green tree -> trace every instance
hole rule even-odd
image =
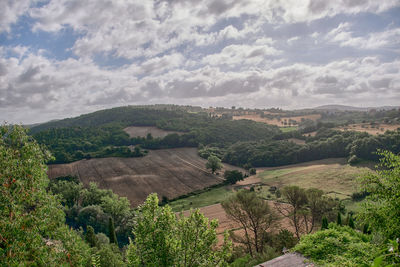
[[[268,230],[274,229],[276,225],[278,218],[267,202],[257,197],[256,193],[245,190],[241,190],[222,203],[222,206],[228,217],[241,225],[245,233],[244,237],[231,233],[231,235],[235,241],[245,245],[245,246],[252,257],[259,253],[263,252]]]
[[[353,229],[355,228],[355,226],[354,221],[352,216],[350,215],[348,223],[348,226]]]
[[[98,243],[97,240],[93,227],[89,226],[88,225],[85,237],[86,242],[92,247],[96,247]]]
[[[83,189],[83,187],[81,183],[76,183],[68,181],[58,181],[60,182],[50,184],[50,190],[55,194],[59,194],[62,198],[61,203],[66,206],[70,208],[74,206],[75,205],[79,205],[80,200],[81,192]]]
[[[337,224],[341,226],[342,226],[342,221],[341,214],[339,211],[337,214]]]
[[[118,243],[116,235],[114,226],[114,222],[111,216],[109,219],[108,227],[109,225],[109,237],[110,243],[112,243],[118,245]]]
[[[101,206],[104,212],[110,215],[113,219],[113,220],[117,225],[121,223],[123,219],[129,216],[130,208],[130,204],[129,200],[125,197],[120,197],[114,193],[110,196],[105,196],[101,198]]]
[[[131,242],[127,251],[127,257],[129,266],[226,266],[226,258],[230,256],[231,245],[226,234],[224,245],[218,249],[216,247],[217,242],[216,229],[219,223],[214,220],[210,222],[198,210],[194,211],[187,217],[181,216],[177,217],[168,205],[160,207],[158,198],[156,194],[150,194],[143,205],[139,206],[137,213],[136,222],[133,233],[136,238]]]
[[[242,172],[241,172],[237,170],[232,170],[230,171],[228,170],[224,172],[224,177],[226,181],[226,183],[233,184],[234,184],[239,181],[243,180],[243,176]]]
[[[59,266],[64,265],[83,266],[90,262],[89,248],[77,233],[65,226],[64,221],[64,214],[56,197],[45,190],[49,182],[46,172],[47,168],[45,163],[51,157],[48,153],[40,148],[38,144],[27,135],[25,129],[20,126],[6,126],[0,126],[0,262],[0,266]]]
[[[214,155],[210,155],[208,158],[206,165],[207,170],[208,169],[211,169],[212,173],[214,174],[216,170],[218,170],[222,168],[224,166],[221,164],[221,160],[218,157]]]
[[[340,203],[329,197],[324,196],[323,190],[312,188],[306,190],[297,186],[287,186],[282,189],[282,194],[289,205],[281,205],[277,202],[275,205],[277,209],[281,214],[289,219],[295,230],[295,233],[298,239],[300,239],[301,234],[308,234],[312,232],[317,224],[320,224],[323,216],[332,217],[335,211],[340,208]]]
[[[364,224],[369,224],[369,229],[372,229],[372,232],[378,233],[386,239],[397,239],[400,235],[400,167],[400,156],[387,151],[384,151],[377,154],[382,157],[380,160],[379,169],[374,173],[369,173],[360,179],[361,185],[364,190],[370,193],[360,211],[357,215],[357,220]]]
[[[287,186],[282,188],[281,192],[283,196],[289,205],[281,205],[277,203],[275,206],[280,213],[284,216],[290,219],[291,225],[294,227],[296,236],[300,241],[300,236],[302,232],[302,226],[303,222],[302,221],[303,215],[306,211],[305,212],[305,207],[307,203],[307,197],[304,189],[297,186]]]
[[[328,219],[324,216],[322,219],[322,221],[321,230],[328,229]]]

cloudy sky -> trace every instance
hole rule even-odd
[[[312,107],[324,104],[341,104],[362,106],[400,105],[400,0],[211,0],[67,0],[0,0],[0,121],[31,123],[74,116],[100,109],[124,105],[166,103],[208,106],[279,107],[288,109]]]

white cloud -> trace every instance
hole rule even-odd
[[[361,36],[354,36],[354,34],[351,30],[351,25],[348,23],[340,23],[337,28],[332,30],[326,34],[325,39],[330,42],[334,42],[339,43],[340,46],[347,46],[365,49],[378,49],[387,48],[398,49],[400,45],[400,28],[389,29],[381,32],[374,32]]]
[[[375,1],[371,0],[367,1],[342,0],[338,1],[312,0],[290,0],[286,1],[264,0],[230,0],[174,1],[133,1],[59,0],[50,2],[42,7],[31,9],[30,14],[36,21],[34,29],[54,32],[68,26],[83,34],[74,45],[73,49],[76,54],[82,57],[104,52],[120,57],[133,58],[143,56],[151,57],[178,47],[183,44],[194,44],[198,46],[205,46],[226,39],[241,39],[262,31],[262,25],[267,22],[280,23],[293,23],[313,20],[342,13],[380,12],[399,4],[397,0]],[[242,30],[230,25],[222,29],[211,30],[216,23],[225,19],[240,18],[247,16]]]
[[[280,51],[271,46],[265,45],[231,45],[224,47],[220,53],[212,54],[205,57],[202,62],[205,64],[213,65],[225,66],[233,68],[240,66],[251,65],[255,67],[259,64],[266,61],[270,56],[276,56],[282,53],[282,51]]]
[[[1,8],[0,9],[0,34],[3,32],[8,32],[10,31],[10,27],[11,25],[16,23],[21,15],[28,11],[29,7],[33,3],[38,1],[24,0],[2,0],[0,3]]]
[[[356,30],[357,23],[348,18],[328,33],[324,25],[310,26],[314,20],[342,14],[356,14],[362,12],[380,13],[400,3],[394,0],[377,1],[345,0],[334,1],[316,0],[218,0],[130,1],[92,0],[51,0],[35,7],[36,2],[22,1],[6,1],[6,16],[0,16],[0,32],[8,31],[21,15],[31,16],[34,34],[39,34],[43,31],[63,35],[62,29],[71,29],[79,35],[71,48],[75,55],[69,59],[58,60],[47,57],[52,51],[47,48],[41,50],[27,45],[0,46],[0,119],[9,118],[15,121],[35,121],[72,116],[102,108],[127,104],[171,103],[180,104],[263,107],[274,106],[294,108],[333,103],[377,105],[391,103],[400,97],[399,60],[395,57],[385,61],[378,55],[369,51],[358,58],[352,55],[335,53],[343,47],[355,47],[365,49],[383,49],[399,54],[399,29],[389,25],[382,31],[360,34]],[[115,68],[100,67],[94,59],[99,55],[112,59],[119,57],[130,59],[127,64]],[[328,46],[327,59],[314,52],[324,49]],[[300,27],[310,27],[304,33]],[[322,46],[312,46],[313,42]]]

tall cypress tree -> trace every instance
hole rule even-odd
[[[96,238],[94,230],[92,226],[88,226],[87,229],[85,237],[86,242],[92,247],[95,247],[97,244],[97,236]]]
[[[110,243],[114,243],[114,244],[118,245],[118,243],[115,231],[114,223],[112,217],[109,217],[109,237]]]
[[[352,216],[350,215],[348,223],[349,224],[347,225],[353,229],[355,228],[355,226],[354,221]]]
[[[321,230],[328,229],[328,222],[327,217],[324,216],[322,219],[322,223]]]
[[[342,226],[342,223],[341,214],[342,213],[338,212],[337,219],[337,224],[341,226]]]

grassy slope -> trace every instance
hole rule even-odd
[[[337,197],[341,199],[349,198],[353,192],[357,191],[357,187],[356,178],[369,170],[367,167],[354,167],[343,163],[339,161],[325,164],[319,164],[301,167],[291,167],[274,170],[267,170],[259,174],[260,178],[264,185],[282,187],[286,185],[296,185],[305,188],[315,187],[324,191],[333,197]]]
[[[255,186],[255,190],[260,197],[273,200],[277,199],[275,195],[269,191],[270,186],[276,186],[279,188],[291,184],[306,188],[314,187],[321,189],[330,196],[345,200],[345,204],[349,210],[357,211],[358,203],[351,201],[351,194],[357,190],[357,185],[356,178],[371,170],[366,167],[354,167],[346,164],[344,159],[329,159],[311,162],[304,164],[291,165],[278,168],[273,168],[266,170],[259,170],[257,176],[260,182]],[[230,185],[225,187],[215,188],[203,193],[174,201],[169,204],[176,211],[186,210],[192,208],[197,208],[206,206],[221,202],[234,193]]]
[[[187,210],[191,208],[198,208],[222,202],[224,200],[234,193],[230,186],[221,187],[210,189],[209,191],[203,192],[197,195],[192,196],[185,198],[179,199],[170,203],[169,204],[173,210],[173,211],[177,212]]]

